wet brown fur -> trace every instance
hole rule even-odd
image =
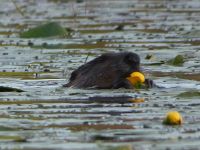
[[[71,76],[68,84],[64,85],[65,87],[84,88],[108,89],[123,88],[132,88],[132,86],[128,81],[126,78],[127,77],[133,72],[136,71],[140,71],[139,66],[140,68],[140,59],[138,55],[134,53],[130,52],[122,52],[118,53],[106,53],[81,66],[79,68],[72,72]]]

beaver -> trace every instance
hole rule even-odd
[[[77,69],[72,72],[68,83],[62,86],[65,86],[63,87],[84,88],[105,89],[111,89],[124,88],[129,89],[133,88],[133,86],[126,78],[133,72],[140,72],[140,58],[136,53],[130,52],[120,52],[116,53],[112,52],[114,53],[106,53],[84,64]],[[148,88],[153,86],[153,81],[146,78],[145,83]]]

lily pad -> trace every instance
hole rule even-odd
[[[130,125],[124,125],[126,124],[121,125],[115,124],[112,125],[108,124],[97,124],[91,125],[93,124],[89,125],[85,124],[86,125],[78,125],[68,126],[68,128],[72,131],[77,132],[87,130],[95,130],[99,131],[104,130],[114,129],[112,130],[117,129],[121,130],[124,129],[134,129],[134,127]]]
[[[40,38],[44,37],[59,36],[63,36],[68,34],[66,33],[68,33],[66,29],[59,25],[59,24],[55,22],[51,22],[49,23],[45,23],[47,24],[40,25],[34,28],[30,29],[29,30],[24,32],[20,34],[20,37],[25,38]]]
[[[26,139],[24,137],[18,136],[14,136],[4,135],[0,135],[0,141],[8,141],[21,142],[26,142]]]
[[[152,72],[152,75],[156,77],[169,77],[178,78],[190,80],[200,81],[200,73],[194,73],[180,72],[163,72],[157,71],[159,72]]]
[[[177,55],[176,57],[168,61],[169,64],[176,66],[182,66],[185,61],[183,56],[181,55]]]
[[[131,145],[123,145],[121,146],[110,146],[105,149],[107,150],[132,150],[133,149]]]
[[[196,97],[200,97],[200,92],[198,91],[186,91],[188,92],[179,93],[181,94],[177,95],[177,97],[186,98]]]
[[[9,87],[0,86],[0,92],[25,92],[23,90],[15,88]]]
[[[0,131],[17,131],[18,129],[17,128],[13,128],[4,126],[0,126]]]

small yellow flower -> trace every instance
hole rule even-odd
[[[127,77],[128,80],[134,85],[136,85],[138,83],[143,83],[145,80],[145,78],[143,74],[139,72],[134,72],[132,73],[131,73],[130,77]]]
[[[178,125],[182,124],[183,120],[182,117],[179,112],[175,111],[170,111],[172,112],[169,112],[163,122],[164,124],[171,125]]]

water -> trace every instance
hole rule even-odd
[[[200,90],[200,41],[199,12],[200,2],[196,0],[188,1],[184,0],[166,1],[149,0],[145,1],[133,1],[129,0],[123,1],[110,0],[78,2],[74,1],[48,0],[34,1],[22,0],[16,2],[18,9],[11,1],[1,0],[0,6],[0,85],[18,88],[27,91],[22,93],[10,92],[0,92],[0,149],[22,149],[26,150],[49,149],[86,150],[103,149],[127,150],[134,149],[138,150],[175,149],[198,149],[200,136],[199,97],[177,97],[181,92]],[[153,79],[161,88],[137,91],[121,89],[113,90],[91,90],[69,89],[62,87],[67,81],[71,72],[84,63],[89,54],[88,61],[105,52],[118,52],[127,51],[135,52],[140,55],[143,68],[147,76]],[[19,37],[19,32],[47,21],[59,22],[64,27],[68,27],[74,30],[71,37],[56,37],[36,39],[25,39]],[[182,115],[185,122],[180,126],[164,126],[162,122],[167,112],[177,109]],[[183,55],[187,61],[180,67],[175,67],[165,62],[178,54]],[[127,97],[141,100],[131,102]],[[144,58],[148,55],[153,55],[150,60]]]

